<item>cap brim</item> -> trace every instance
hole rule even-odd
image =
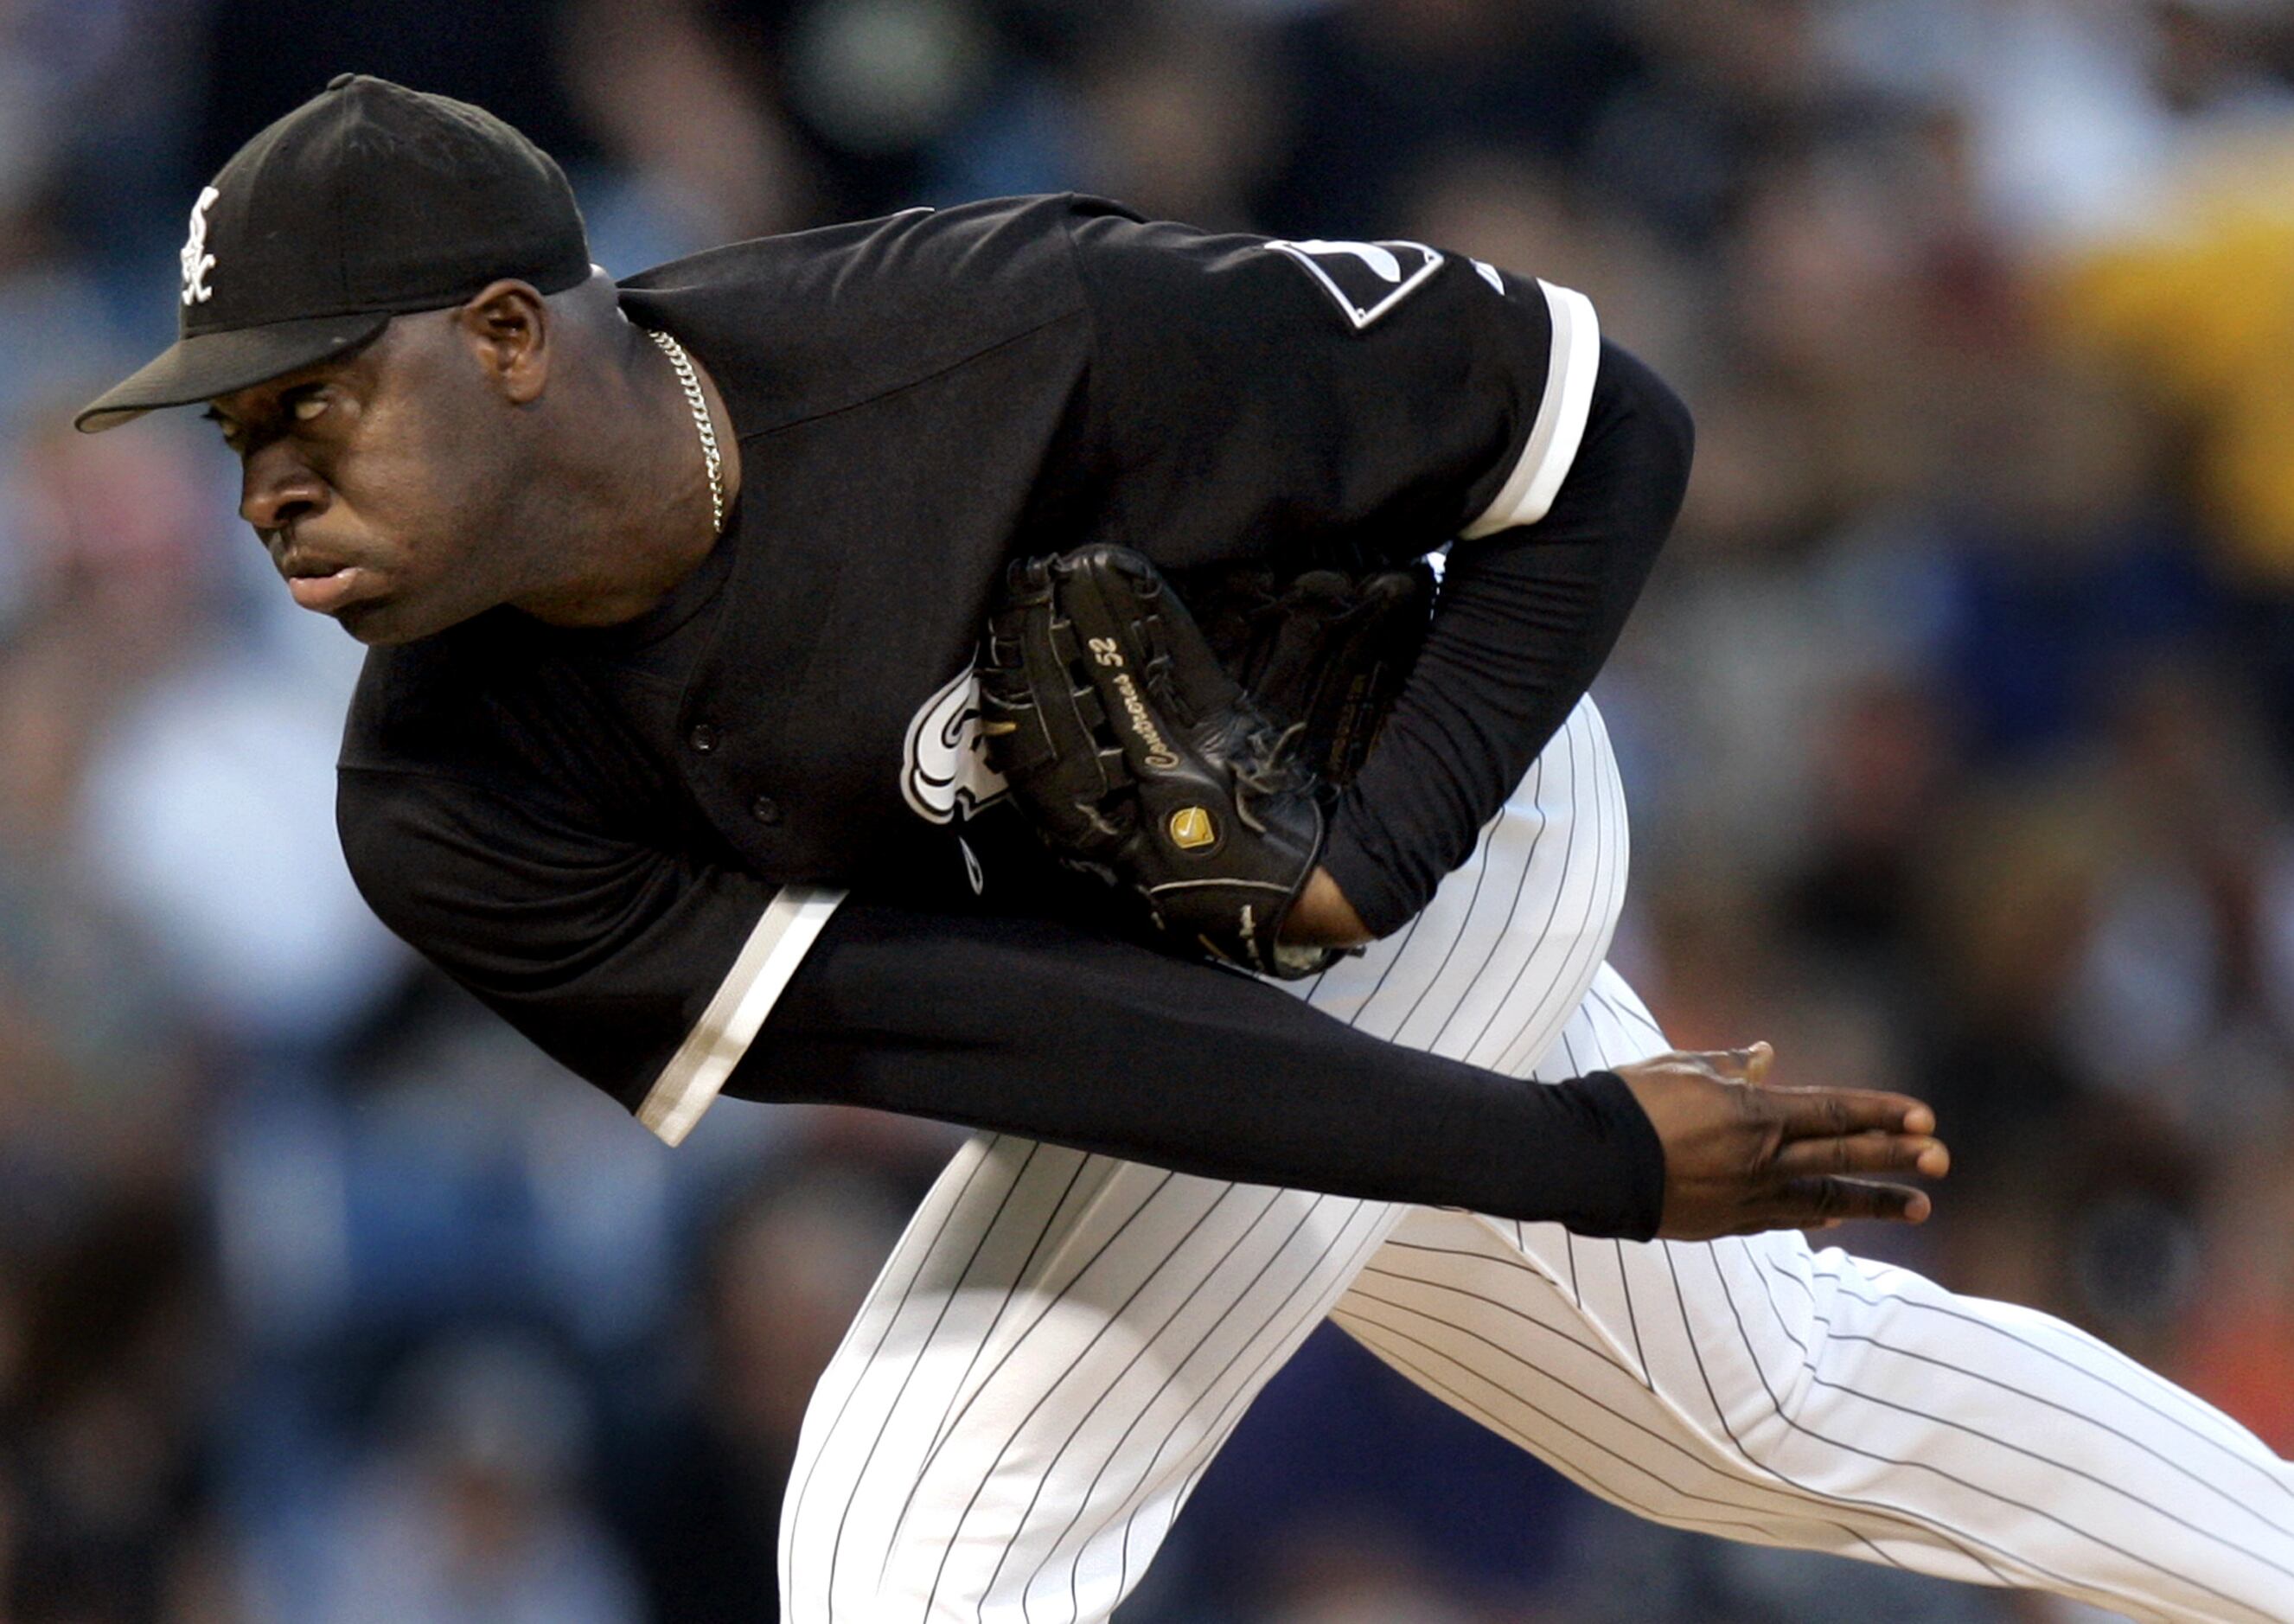
[[[392,318],[392,313],[366,313],[299,319],[181,339],[155,359],[78,412],[73,422],[81,432],[98,433],[155,409],[198,403],[246,388],[353,350],[377,336]]]

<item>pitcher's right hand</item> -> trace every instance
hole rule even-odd
[[[1948,1171],[1949,1152],[1935,1137],[1932,1109],[1908,1096],[1871,1090],[1769,1086],[1765,1081],[1774,1050],[1764,1042],[1739,1050],[1666,1054],[1614,1068],[1649,1117],[1665,1152],[1665,1191],[1658,1237],[1694,1241],[1769,1229],[1826,1227],[1855,1217],[1916,1223],[1929,1216],[1931,1199],[1913,1186],[1865,1175],[1909,1174],[1934,1179]]]

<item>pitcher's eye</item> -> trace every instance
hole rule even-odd
[[[293,401],[289,409],[297,421],[311,421],[326,410],[327,403],[323,396],[315,393],[298,396]]]

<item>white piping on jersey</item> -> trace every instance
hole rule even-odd
[[[790,885],[775,894],[701,1017],[655,1081],[638,1113],[639,1122],[671,1147],[678,1146],[712,1104],[833,911],[847,894],[841,890],[812,885]]]
[[[1550,310],[1551,336],[1547,383],[1537,417],[1517,464],[1488,509],[1459,534],[1470,540],[1544,518],[1577,453],[1588,419],[1599,353],[1599,324],[1590,301],[1580,293],[1539,280]]]

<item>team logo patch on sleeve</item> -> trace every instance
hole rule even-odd
[[[1378,242],[1274,240],[1264,245],[1300,266],[1325,292],[1357,331],[1366,329],[1403,302],[1444,263],[1443,254],[1423,244],[1395,241]]]

